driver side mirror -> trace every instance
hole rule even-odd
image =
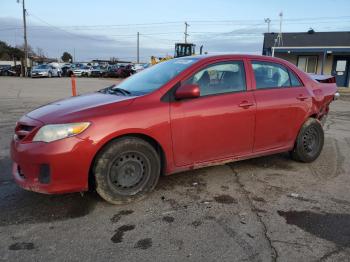
[[[177,100],[193,98],[197,98],[200,97],[200,90],[199,85],[195,84],[184,84],[186,85],[182,85],[176,90],[175,95],[175,97]]]

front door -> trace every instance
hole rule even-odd
[[[254,126],[255,108],[255,103],[254,98],[251,92],[246,92],[246,85],[244,65],[243,61],[233,61],[229,62],[217,63],[207,66],[182,83],[183,84],[195,84],[199,85],[201,94],[199,98],[183,100],[171,102],[170,111],[174,157],[175,165],[182,166],[225,158],[231,156],[248,154],[252,151]]]
[[[339,87],[348,87],[349,85],[348,78],[349,80],[350,61],[350,57],[339,57],[335,56],[334,58],[332,71],[332,75],[335,76],[337,85]]]

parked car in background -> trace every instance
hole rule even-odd
[[[22,117],[17,123],[11,146],[14,179],[22,188],[43,193],[61,193],[86,191],[93,185],[101,197],[113,204],[127,203],[140,198],[154,189],[161,174],[170,174],[196,168],[289,151],[292,158],[301,162],[312,162],[320,155],[324,142],[324,133],[321,121],[326,118],[330,104],[337,96],[336,83],[319,83],[287,61],[271,57],[247,55],[223,55],[219,56],[195,56],[172,59],[158,64],[131,77],[117,85],[105,88],[97,92],[55,102],[38,108]]]
[[[8,76],[12,74],[8,71],[11,70],[12,66],[10,65],[0,65],[0,76]]]
[[[62,76],[69,77],[73,74],[74,67],[70,64],[66,64],[61,67],[62,75]]]
[[[61,72],[60,68],[56,67],[52,66],[54,65],[44,64],[40,64],[42,65],[35,66],[31,71],[31,76],[32,78],[39,77],[61,77]]]
[[[120,66],[117,71],[116,73],[117,77],[124,78],[126,78],[130,76],[135,73],[137,72],[133,69],[132,65],[127,65],[125,66]]]
[[[91,66],[87,66],[83,65],[84,66],[80,66],[80,67],[73,70],[73,74],[76,76],[90,76],[91,74],[92,69]]]
[[[107,71],[106,67],[98,66],[93,66],[91,70],[91,74],[89,74],[93,77],[100,77],[104,76],[104,75]]]
[[[145,69],[144,64],[134,64],[133,63],[132,68],[135,72],[136,73],[141,71]]]
[[[116,65],[110,65],[109,67],[108,65],[106,72],[104,72],[103,76],[106,77],[118,77],[118,73],[117,75],[118,69],[119,67]]]

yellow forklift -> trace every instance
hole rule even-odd
[[[187,56],[191,56],[195,54],[195,44],[189,43],[175,43],[175,49],[174,58]]]
[[[151,58],[151,63],[152,65],[156,64],[160,62],[166,61],[173,58],[189,56],[195,55],[195,46],[197,45],[190,43],[175,43],[175,50],[174,57],[169,56],[162,58],[157,58],[153,56]],[[200,48],[200,54],[202,54],[203,44]]]

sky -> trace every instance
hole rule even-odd
[[[203,45],[203,50],[210,54],[227,53],[245,53],[262,54],[263,33],[267,31],[267,25],[264,21],[265,17],[271,19],[271,32],[279,32],[279,14],[283,12],[282,32],[305,32],[311,28],[316,31],[350,31],[350,0],[247,0],[243,1],[231,0],[178,0],[174,1],[164,0],[139,0],[127,1],[105,0],[94,1],[82,0],[62,0],[58,1],[30,0],[25,0],[27,12],[28,38],[29,45],[36,51],[38,47],[43,50],[45,55],[54,58],[59,58],[65,50],[70,52],[77,61],[89,61],[93,59],[109,59],[113,57],[123,60],[136,61],[136,54],[137,32],[140,32],[140,60],[147,63],[152,55],[159,57],[167,55],[173,55],[175,42],[184,42],[185,21],[189,23],[188,32],[188,42],[195,43],[199,52],[199,46]],[[23,36],[22,5],[15,0],[0,0],[0,40],[12,45],[23,45]]]

